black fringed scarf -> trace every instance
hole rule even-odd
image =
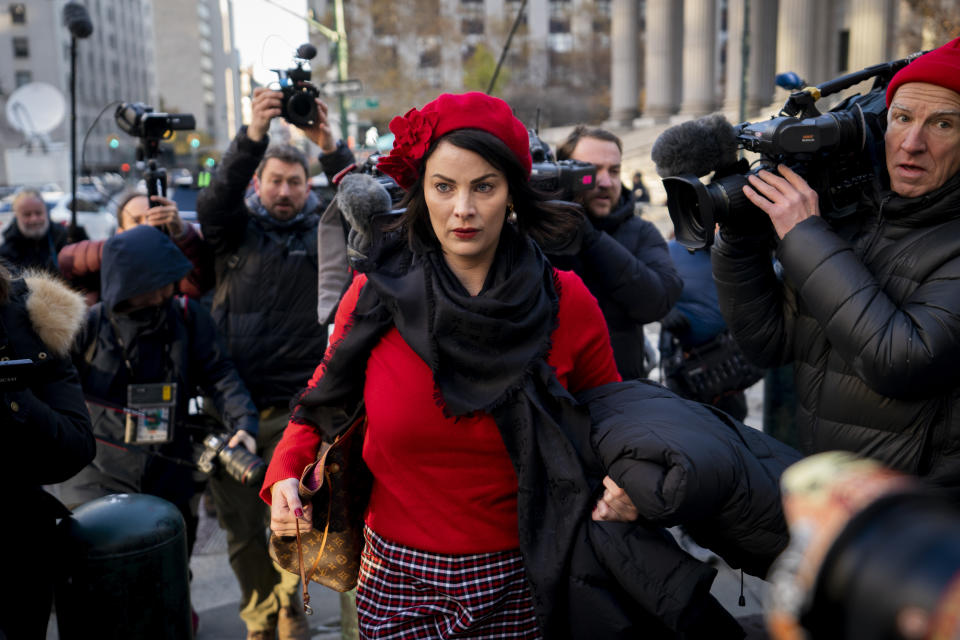
[[[518,476],[519,540],[539,619],[547,637],[564,637],[563,583],[578,528],[589,516],[595,482],[587,479],[588,462],[578,452],[589,451],[590,419],[578,409],[545,360],[557,319],[559,295],[553,269],[535,244],[507,227],[481,294],[471,297],[436,250],[415,256],[405,249],[393,249],[369,275],[342,340],[331,350],[318,385],[301,395],[292,420],[318,428],[328,441],[344,429],[362,401],[364,375],[370,351],[390,327],[395,325],[404,339],[432,370],[438,399],[446,415],[463,416],[482,409],[493,416]]]

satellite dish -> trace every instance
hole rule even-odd
[[[24,85],[13,92],[7,102],[5,112],[8,123],[16,129],[28,136],[38,135],[48,133],[58,126],[65,116],[65,101],[60,91],[50,84],[39,82],[33,82]]]

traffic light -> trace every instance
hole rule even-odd
[[[191,135],[189,138],[189,144],[192,149],[198,149],[200,145],[200,141],[199,137],[195,135]]]
[[[199,188],[204,188],[209,186],[211,179],[211,175],[209,171],[202,171],[197,175],[196,182],[196,186]]]
[[[216,162],[214,158],[212,157],[207,157],[204,161],[204,165],[209,168],[213,168],[215,166]]]
[[[129,173],[130,169],[130,164],[126,162],[125,162],[121,164],[120,169],[122,173]]]
[[[120,144],[119,138],[114,135],[110,135],[107,139],[108,144],[109,148],[114,150],[118,148]]]

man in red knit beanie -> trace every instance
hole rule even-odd
[[[816,192],[790,168],[780,164],[777,174],[761,170],[743,190],[748,199],[769,215],[778,238],[776,257],[782,267],[782,278],[773,273],[768,243],[737,235],[722,227],[711,258],[722,311],[742,350],[759,365],[794,361],[798,433],[804,453],[842,449],[875,458],[888,466],[922,476],[960,501],[960,374],[955,364],[960,355],[960,42],[958,38],[913,60],[894,76],[886,89],[885,188],[866,192],[855,215],[829,224],[821,217]]]

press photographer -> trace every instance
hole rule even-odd
[[[236,440],[252,443],[258,431],[258,417],[250,396],[229,357],[207,309],[194,300],[173,296],[174,286],[193,266],[166,234],[148,225],[140,225],[109,238],[103,247],[101,301],[90,308],[72,350],[98,442],[95,460],[61,487],[64,500],[72,507],[112,493],[143,493],[163,498],[177,506],[185,520],[189,552],[196,538],[198,490],[203,484],[195,475],[195,450],[206,433],[197,431],[188,413],[189,400],[202,392],[208,396]]]
[[[573,161],[594,165],[595,178],[589,188],[570,194],[583,208],[585,216],[579,250],[573,255],[557,255],[548,251],[552,263],[560,269],[576,271],[598,301],[608,326],[618,370],[624,379],[645,378],[653,366],[655,356],[644,335],[643,324],[661,319],[674,304],[681,291],[682,283],[670,258],[665,241],[655,226],[635,214],[636,203],[632,192],[620,183],[622,144],[618,137],[606,130],[578,125],[557,148],[557,158],[563,163]],[[570,176],[583,175],[570,170]]]
[[[802,175],[785,164],[748,174],[741,193],[769,219],[771,226],[753,224],[751,216],[724,217],[711,256],[721,309],[741,349],[759,366],[794,363],[799,440],[806,453],[837,449],[868,455],[897,470],[918,474],[960,497],[960,373],[955,364],[960,356],[960,171],[960,42],[959,38],[904,65],[887,84],[881,76],[876,91],[882,93],[887,107],[883,162],[877,172],[878,189],[864,188],[851,214],[827,220],[824,204],[832,194],[819,193]],[[770,253],[772,237],[783,278],[778,277]]]
[[[214,250],[217,277],[212,308],[213,316],[260,415],[260,430],[253,451],[268,462],[287,422],[289,401],[302,387],[326,348],[327,326],[318,322],[319,255],[318,228],[324,205],[310,189],[308,160],[300,150],[288,145],[271,145],[268,131],[274,118],[284,117],[322,150],[318,161],[329,180],[355,160],[347,145],[335,139],[327,118],[327,108],[308,81],[301,62],[283,74],[293,84],[282,84],[279,90],[259,87],[253,91],[251,123],[240,129],[224,156],[210,185],[198,196],[197,213],[205,238]],[[221,474],[212,478],[210,486],[221,526],[226,530],[230,562],[241,588],[241,614],[250,637],[310,638],[297,591],[298,579],[275,568],[267,553],[266,506],[256,498],[256,490]],[[336,291],[348,279],[343,221],[335,220],[342,232],[331,234],[343,257],[339,269],[333,264],[334,276],[343,278]],[[301,60],[310,52],[301,47],[297,54]],[[316,110],[315,120],[309,107],[311,103]]]

